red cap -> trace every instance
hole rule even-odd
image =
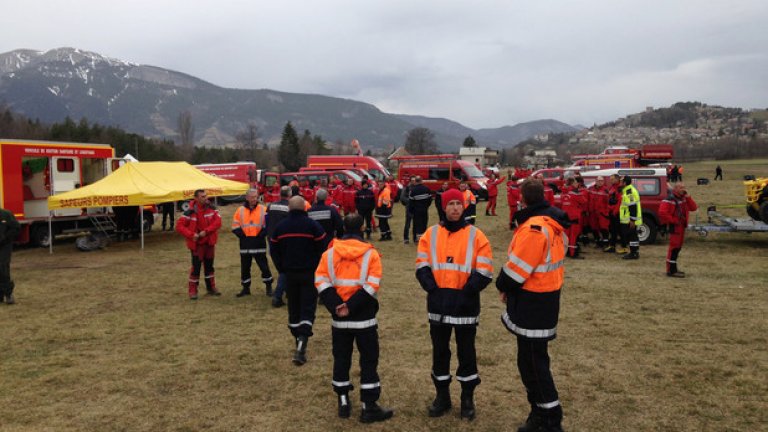
[[[457,200],[461,202],[464,207],[464,197],[462,192],[456,189],[449,189],[442,194],[441,203],[443,209],[445,212],[446,207],[449,202],[453,200]]]

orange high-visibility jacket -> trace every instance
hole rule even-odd
[[[464,199],[464,207],[465,209],[469,207],[471,205],[475,205],[477,201],[475,194],[469,189],[466,190],[462,192]]]
[[[477,325],[480,308],[479,292],[493,279],[493,261],[490,243],[482,231],[470,224],[454,232],[439,225],[429,227],[419,242],[416,263],[416,276],[423,288],[428,292],[427,306],[429,322],[442,324],[461,325]]]
[[[555,338],[559,312],[560,290],[563,284],[565,248],[568,242],[561,224],[549,216],[538,215],[531,217],[519,226],[508,249],[508,260],[497,280],[497,288],[507,295],[506,310],[501,317],[504,325],[511,332],[521,337],[538,340],[549,340]]]
[[[233,218],[232,227],[233,232],[238,229],[242,230],[243,234],[248,237],[253,237],[258,236],[265,227],[265,221],[266,209],[263,205],[257,204],[252,210],[245,205],[241,206],[235,211]]]
[[[391,208],[392,205],[390,188],[388,184],[385,184],[385,187],[379,192],[378,199],[377,207],[386,207]]]
[[[315,273],[315,285],[325,305],[333,316],[332,326],[339,329],[346,329],[357,330],[375,327],[377,323],[375,316],[378,309],[377,295],[379,290],[382,273],[381,257],[374,247],[358,238],[352,237],[334,241],[333,246],[324,252]],[[335,307],[345,302],[350,312],[349,316],[342,318],[335,315]]]
[[[563,264],[565,253],[565,246],[568,242],[562,227],[554,220],[546,216],[535,216],[530,218],[518,228],[508,248],[508,260],[503,269],[504,273],[514,280],[522,284],[523,289],[534,292],[549,292],[558,290],[562,287],[564,273]]]

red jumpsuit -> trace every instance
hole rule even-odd
[[[605,240],[609,225],[608,206],[608,189],[604,186],[598,187],[596,184],[588,188],[589,196],[589,202],[588,206],[589,218],[589,224],[596,239]]]
[[[492,214],[490,215],[496,216],[496,208],[498,192],[498,185],[504,182],[507,177],[502,177],[495,180],[490,180],[486,183],[488,194],[488,201],[486,209],[486,215]]]
[[[677,259],[680,251],[683,245],[685,230],[687,228],[689,212],[698,210],[697,203],[688,195],[678,196],[674,194],[670,194],[660,205],[659,212],[661,223],[669,225],[668,231],[670,236],[670,239],[666,263],[667,274],[672,275],[678,273],[677,264]]]
[[[345,185],[343,188],[341,193],[342,197],[342,208],[345,215],[356,212],[355,200],[356,194],[358,189],[353,185]]]
[[[510,228],[512,228],[515,214],[518,210],[520,199],[520,193],[519,186],[516,180],[509,180],[507,183],[507,198],[509,209],[509,216]]]
[[[582,214],[587,205],[587,199],[582,190],[584,189],[564,187],[561,196],[561,204],[563,209],[571,221],[571,225],[567,229],[567,235],[569,240],[568,249],[568,256],[573,257],[577,255],[577,241],[582,229]]]

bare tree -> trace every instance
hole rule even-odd
[[[179,114],[178,121],[178,131],[180,138],[180,143],[186,157],[190,157],[193,153],[194,147],[194,126],[192,122],[192,116],[190,111],[186,110]]]
[[[257,159],[259,150],[259,131],[257,126],[253,123],[249,123],[245,130],[240,132],[235,136],[243,152],[243,158],[254,161]]]
[[[429,128],[418,127],[408,131],[405,143],[405,148],[411,155],[433,154],[437,153],[437,146],[434,134]]]

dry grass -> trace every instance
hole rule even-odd
[[[217,281],[225,296],[191,302],[185,298],[188,255],[179,236],[155,231],[146,238],[146,251],[140,253],[137,242],[122,243],[94,253],[78,253],[71,243],[59,244],[51,257],[45,250],[28,249],[15,252],[12,266],[17,285],[17,305],[0,307],[1,344],[0,349],[0,429],[4,431],[135,431],[340,430],[359,426],[355,420],[342,421],[335,417],[335,400],[330,383],[332,362],[328,313],[319,308],[315,337],[310,341],[309,363],[300,369],[290,363],[292,345],[286,325],[286,309],[272,309],[264,294],[238,300],[239,261],[234,237],[223,231],[217,258]],[[711,234],[706,240],[690,234],[681,256],[681,266],[691,277],[674,281],[664,276],[665,243],[641,248],[641,261],[629,263],[588,248],[585,261],[568,262],[558,339],[551,345],[554,372],[564,406],[566,430],[688,431],[763,430],[768,422],[767,277],[768,234]],[[434,393],[429,376],[431,355],[425,309],[425,296],[413,277],[414,246],[381,242],[385,271],[380,298],[382,403],[397,409],[393,421],[366,429],[423,431],[459,427],[457,414],[430,420],[424,413]],[[515,364],[515,343],[497,320],[502,309],[492,284],[483,294],[483,320],[478,331],[478,355],[483,384],[477,389],[478,417],[469,429],[494,431],[513,428],[528,412]],[[722,162],[727,181],[689,188],[701,207],[743,203],[743,188],[739,180],[744,173],[768,175],[765,161]],[[504,217],[486,218],[482,202],[478,225],[491,238],[498,270],[510,239]],[[715,162],[686,165],[686,180],[714,175]],[[402,229],[402,207],[397,208],[393,222],[396,233]],[[235,209],[224,208],[225,219]],[[360,374],[354,365],[353,380]]]

